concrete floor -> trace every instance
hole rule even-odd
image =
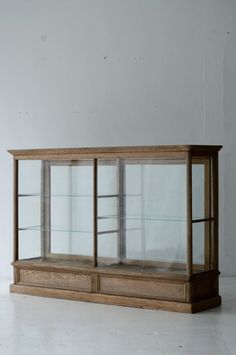
[[[236,278],[221,278],[221,294],[223,298],[223,305],[218,308],[193,315],[112,306],[43,298],[12,294],[8,294],[8,283],[2,281],[0,288],[0,355],[92,355],[127,355],[131,354],[140,355],[170,355],[174,354],[191,355],[236,355]]]

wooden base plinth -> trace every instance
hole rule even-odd
[[[192,303],[188,303],[169,301],[140,298],[111,295],[83,292],[57,289],[42,287],[26,286],[17,284],[11,284],[10,287],[10,292],[14,293],[38,296],[48,297],[72,300],[114,305],[122,306],[126,306],[149,309],[153,309],[186,313],[194,313],[219,306],[221,303],[221,297],[219,296],[196,302]]]

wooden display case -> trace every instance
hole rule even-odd
[[[149,146],[131,147],[10,150],[14,158],[14,259],[12,264],[14,268],[14,282],[10,287],[11,292],[76,300],[192,313],[217,306],[221,303],[218,286],[218,152],[222,146],[180,145],[176,146]]]

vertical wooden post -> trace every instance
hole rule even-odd
[[[213,208],[214,214],[213,218],[214,218],[213,222],[212,245],[212,267],[214,270],[218,270],[219,266],[218,255],[218,232],[219,234],[218,227],[218,221],[219,217],[218,204],[218,153],[215,153],[212,159],[213,163],[213,188],[212,186],[213,194]]]
[[[42,160],[41,173],[41,255],[42,257],[46,257],[50,254],[51,244],[51,180],[50,165],[48,161],[46,161]]]
[[[19,260],[18,259],[19,255],[18,254],[18,249],[19,245],[18,238],[18,222],[19,224],[18,217],[18,160],[14,158],[13,161],[13,261]]]
[[[187,154],[186,164],[187,182],[187,276],[190,277],[192,276],[193,253],[192,227],[192,159],[191,154],[189,151]]]
[[[211,210],[211,174],[212,176],[211,162],[210,158],[208,158],[204,160],[204,211],[204,219],[208,219],[212,217]],[[205,221],[204,224],[204,256],[205,254],[204,261],[204,268],[207,272],[211,267],[211,225],[212,221]]]
[[[141,163],[140,166],[141,172],[140,176],[141,182],[141,187],[140,191],[141,199],[141,245],[142,251],[141,253],[143,260],[146,260],[146,229],[145,210],[145,180],[144,182],[145,176],[144,172],[145,170],[145,165]]]
[[[93,266],[96,267],[97,267],[97,224],[97,193],[98,195],[97,186],[97,159],[94,159],[93,162]]]
[[[118,249],[117,247],[118,258],[119,262],[123,262],[123,261],[126,257],[126,235],[125,224],[126,226],[125,219],[125,187],[124,182],[125,184],[124,173],[124,164],[122,160],[123,159],[118,159],[118,163],[117,167],[118,171],[118,179],[117,183],[118,197],[117,203],[118,201]]]
[[[68,249],[71,255],[72,253],[73,255],[73,239],[72,235],[73,217],[73,207],[72,200],[73,180],[73,176],[72,165],[69,164],[68,167],[69,171],[68,172],[68,191],[70,198],[69,196],[68,207],[68,224],[69,228],[68,235]]]

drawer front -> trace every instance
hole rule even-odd
[[[63,289],[91,292],[91,276],[82,274],[78,274],[58,272],[44,271],[30,270],[20,269],[19,276],[19,282],[20,284],[36,286],[49,287]]]
[[[183,283],[170,282],[170,281],[163,282],[151,280],[142,280],[127,278],[120,278],[105,276],[100,276],[98,285],[100,293],[121,295],[128,296],[139,297],[143,297],[155,299],[166,299],[180,301],[185,301],[186,299],[185,284]]]

